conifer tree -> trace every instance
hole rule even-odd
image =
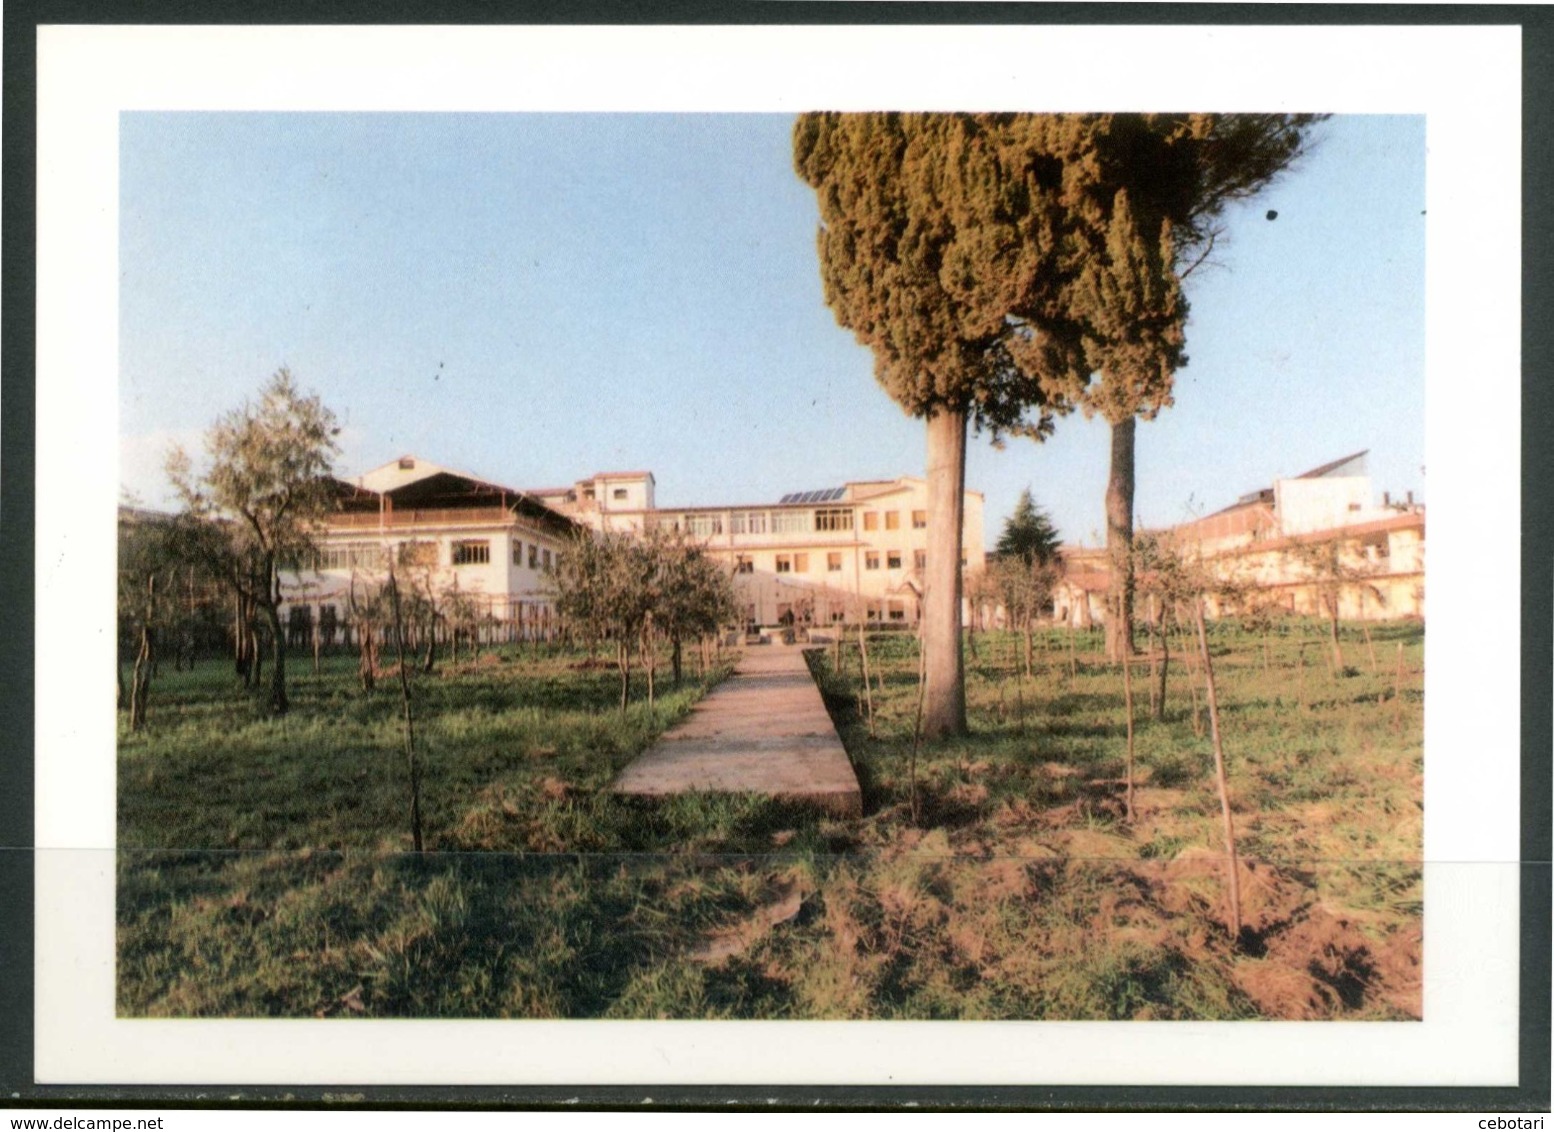
[[[1005,523],[995,548],[999,557],[1017,557],[1027,566],[1035,564],[1047,565],[1057,560],[1060,542],[1059,535],[1046,512],[1035,504],[1029,487],[1022,492],[1012,513]]]
[[[1132,547],[1136,424],[1171,404],[1174,371],[1185,365],[1185,325],[1188,309],[1182,283],[1207,257],[1223,234],[1222,217],[1228,204],[1256,194],[1292,165],[1304,150],[1317,115],[1114,114],[1034,116],[1048,121],[1021,125],[1020,134],[1053,147],[1049,157],[1062,163],[1066,242],[1074,257],[1066,314],[1084,325],[1084,352],[1088,381],[1075,398],[1087,413],[1099,413],[1111,427],[1111,462],[1106,494],[1107,544],[1113,567],[1112,613],[1107,622],[1107,651],[1114,660],[1132,652],[1133,598]],[[1025,313],[1039,318],[1039,307]]]
[[[1008,163],[1000,135],[1007,116],[875,113],[811,113],[800,116],[794,130],[795,168],[817,194],[821,221],[818,248],[825,297],[838,322],[874,352],[876,379],[906,412],[926,420],[929,542],[923,611],[924,682],[923,733],[929,739],[966,731],[961,625],[961,569],[965,455],[968,424],[994,434],[1046,435],[1058,404],[1048,392],[1081,384],[1082,355],[1077,333],[1063,333],[1059,235],[1063,216],[1052,168]],[[1010,312],[1022,305],[1045,317],[1011,322]]]

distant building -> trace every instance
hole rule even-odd
[[[1385,495],[1376,503],[1362,450],[1248,494],[1220,511],[1157,533],[1170,543],[1203,559],[1220,577],[1247,585],[1270,606],[1297,614],[1322,614],[1320,582],[1297,552],[1303,546],[1334,543],[1347,580],[1339,592],[1340,616],[1350,620],[1424,616],[1424,508],[1409,496],[1398,502]],[[1104,621],[1111,574],[1105,549],[1066,546],[1062,551],[1065,570],[1055,604],[1055,618],[1080,626]],[[1212,599],[1207,603],[1211,616],[1222,612]]]
[[[753,627],[807,626],[859,621],[913,626],[919,619],[929,535],[926,482],[914,477],[848,483],[840,487],[785,495],[776,502],[672,509],[656,507],[654,476],[648,471],[597,473],[570,486],[520,491],[410,455],[338,484],[338,508],[319,535],[316,561],[285,577],[287,623],[293,636],[305,639],[315,620],[331,628],[347,620],[352,580],[382,579],[391,563],[410,578],[428,580],[440,592],[454,585],[479,603],[490,640],[546,638],[559,628],[546,576],[579,530],[639,532],[655,527],[684,531],[728,567],[744,623]],[[983,496],[966,492],[962,560],[969,570],[983,566]]]
[[[926,480],[916,477],[850,482],[838,487],[783,495],[777,502],[683,508],[657,508],[651,471],[597,473],[566,488],[539,489],[531,494],[551,508],[595,529],[641,531],[655,526],[684,531],[730,567],[744,622],[753,626],[770,626],[868,622],[914,624],[919,619],[929,535]],[[964,504],[962,562],[968,570],[981,570],[984,561],[982,493],[968,490]]]
[[[565,549],[579,525],[524,492],[410,456],[404,456],[350,481],[337,482],[338,508],[318,535],[316,560],[287,575],[283,583],[287,599],[283,613],[293,637],[310,630],[315,619],[329,628],[347,621],[352,582],[381,581],[392,563],[407,586],[431,584],[439,594],[453,587],[475,599],[489,639],[511,640],[550,637],[557,627],[545,578]]]

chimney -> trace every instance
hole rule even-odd
[[[1391,506],[1390,491],[1384,491],[1383,496],[1384,508],[1390,508]]]
[[[1407,504],[1411,509],[1414,504],[1414,496],[1412,490],[1407,492]]]

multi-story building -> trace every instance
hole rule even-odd
[[[823,624],[859,621],[912,624],[918,620],[929,541],[926,481],[916,477],[850,482],[838,487],[788,494],[775,502],[665,509],[657,507],[651,471],[597,473],[568,487],[537,490],[531,494],[551,508],[596,529],[642,531],[654,525],[686,532],[729,566],[747,625]],[[966,569],[981,570],[984,562],[982,493],[965,492],[961,558]]]
[[[338,486],[338,508],[319,535],[316,561],[285,577],[286,617],[293,635],[311,628],[315,618],[326,628],[346,620],[353,583],[381,582],[392,564],[406,585],[431,586],[439,595],[455,591],[473,598],[489,637],[508,640],[547,637],[557,628],[545,576],[564,551],[579,525],[526,493],[407,455]]]
[[[287,618],[294,634],[341,623],[347,615],[352,581],[383,579],[390,565],[444,593],[454,587],[479,602],[491,637],[522,640],[554,632],[553,597],[545,577],[578,530],[641,532],[654,527],[683,531],[728,566],[745,624],[766,627],[868,622],[909,625],[918,621],[929,537],[926,482],[916,477],[854,482],[824,490],[793,493],[771,503],[669,509],[656,506],[654,476],[648,471],[599,473],[565,488],[514,489],[408,455],[339,485],[339,507],[319,536],[317,562],[287,578]],[[983,568],[983,496],[973,490],[965,495],[962,560],[968,570]]]
[[[1158,533],[1171,544],[1206,563],[1218,577],[1250,588],[1267,604],[1297,614],[1323,614],[1324,593],[1337,592],[1340,618],[1378,619],[1424,615],[1424,508],[1409,495],[1399,502],[1386,495],[1376,504],[1363,450],[1247,494],[1222,510]],[[1064,547],[1065,572],[1055,603],[1055,616],[1079,626],[1104,620],[1110,573],[1105,549]],[[1328,566],[1313,567],[1317,549],[1326,548]],[[1219,611],[1212,596],[1207,604],[1211,615]]]

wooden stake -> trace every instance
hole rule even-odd
[[[1221,805],[1228,869],[1232,935],[1233,940],[1239,942],[1241,931],[1241,916],[1238,867],[1234,833],[1217,706],[1216,687],[1207,642],[1201,598],[1194,604],[1198,634],[1204,668],[1217,781]]]
[[[1131,657],[1125,656],[1122,661],[1126,719],[1126,783],[1125,812],[1127,820],[1131,823],[1134,819],[1134,720],[1133,699],[1131,685]]]
[[[1394,695],[1394,703],[1393,722],[1394,730],[1400,730],[1402,721],[1401,716],[1402,707],[1401,694],[1401,684],[1403,673],[1403,663],[1404,657],[1403,642],[1397,641]]]
[[[918,689],[909,772],[910,805],[913,824],[917,825],[919,821],[919,803],[916,776],[916,765],[922,730],[926,675],[926,650],[919,639],[919,656]]]
[[[860,658],[863,680],[863,690],[867,713],[867,725],[870,738],[875,738],[874,712],[865,632],[863,622],[859,623],[859,636]]]
[[[410,782],[410,813],[413,847],[416,853],[423,852],[423,843],[420,802],[420,773],[414,745],[413,716],[409,692],[408,670],[405,659],[404,638],[399,591],[395,575],[390,571],[389,582],[395,625],[395,634],[403,712],[405,746]]]

